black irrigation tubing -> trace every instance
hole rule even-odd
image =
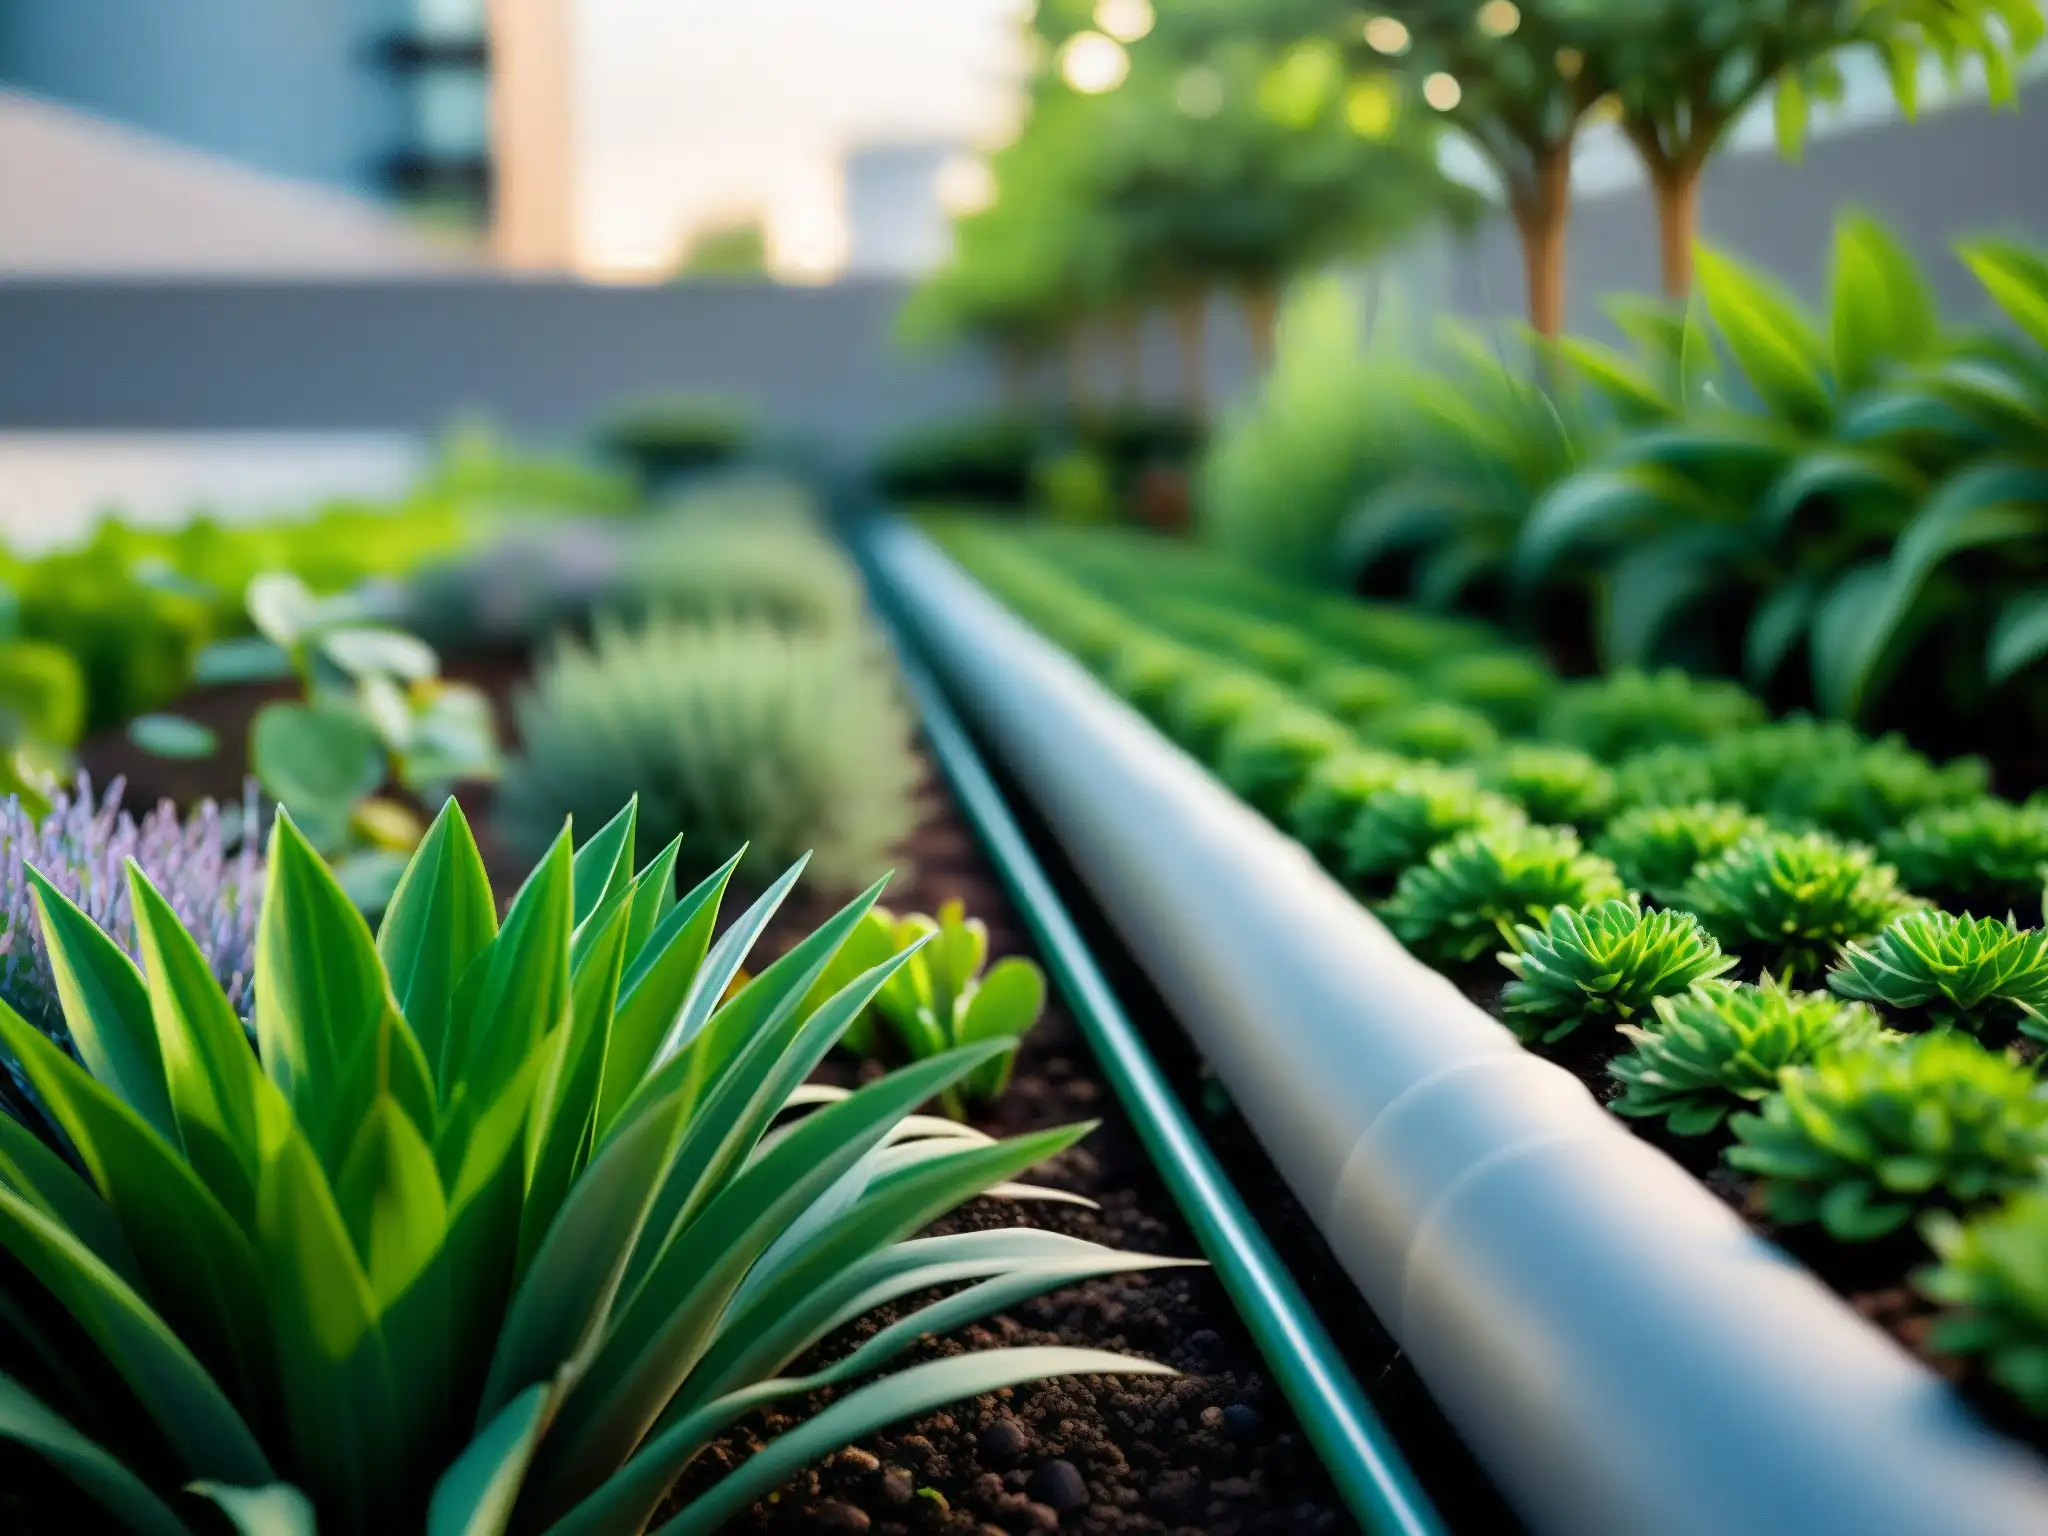
[[[893,639],[908,689],[935,759],[1031,930],[1063,996],[1132,1122],[1351,1512],[1368,1532],[1416,1536],[1444,1536],[1444,1525],[1326,1331],[1163,1077],[1053,887],[964,727],[921,658],[908,626],[899,622],[855,531],[853,539]]]

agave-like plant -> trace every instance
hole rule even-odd
[[[2021,930],[2006,920],[1926,910],[1901,915],[1866,942],[1846,945],[1827,982],[1838,996],[1879,1004],[1898,1013],[1919,1015],[1936,1027],[1960,1027],[1978,1034],[1998,1023],[2016,1021],[2024,1032],[2048,1039],[2048,930]]]
[[[1503,731],[1524,734],[1533,730],[1558,687],[1556,676],[1547,665],[1529,652],[1501,649],[1446,657],[1431,668],[1426,679],[1426,690],[1484,715]]]
[[[2048,1416],[2048,1182],[2021,1192],[2001,1206],[1963,1222],[1946,1212],[1930,1213],[1922,1229],[1939,1262],[1915,1277],[1920,1290],[1944,1308],[1929,1339],[1934,1349],[1948,1354],[1984,1357],[1990,1376],[2036,1415]]]
[[[1762,703],[1733,683],[1695,679],[1674,668],[1651,673],[1624,668],[1598,678],[1572,682],[1561,688],[1544,713],[1540,731],[1545,738],[1576,747],[1603,761],[1612,763],[1655,747],[1703,743],[1764,722]]]
[[[1389,711],[1409,704],[1415,697],[1415,685],[1395,672],[1379,666],[1360,663],[1329,666],[1311,674],[1301,685],[1305,698],[1355,728],[1362,728]]]
[[[1474,777],[1461,770],[1427,764],[1415,766],[1369,798],[1342,835],[1342,867],[1347,878],[1365,887],[1380,886],[1422,862],[1432,849],[1465,832],[1524,825],[1527,816],[1513,801],[1480,787]]]
[[[1335,719],[1307,706],[1292,705],[1253,714],[1229,729],[1222,738],[1214,765],[1217,777],[1243,800],[1273,819],[1281,817],[1318,763],[1355,747],[1353,734]]]
[[[1878,862],[1870,849],[1816,833],[1769,832],[1743,840],[1715,859],[1700,863],[1678,897],[1726,947],[1760,960],[1765,967],[1788,979],[1814,974],[1833,961],[1843,945],[1872,936],[1894,919],[1925,904],[1901,888],[1891,867]]]
[[[1723,974],[1736,964],[1691,913],[1670,909],[1645,912],[1634,899],[1614,898],[1584,908],[1556,907],[1541,926],[1518,925],[1516,948],[1499,956],[1515,978],[1505,989],[1501,1001],[1509,1026],[1525,1037],[1551,1043],[1593,1020],[1628,1022],[1656,1001]]]
[[[375,936],[288,818],[273,829],[259,928],[254,1050],[196,945],[157,890],[131,871],[140,968],[46,882],[38,898],[78,1061],[4,1008],[0,1032],[77,1163],[0,1118],[0,1248],[41,1285],[0,1312],[15,1376],[0,1378],[0,1431],[50,1456],[130,1530],[176,1536],[200,1529],[179,1489],[210,1496],[247,1531],[632,1534],[649,1525],[675,1476],[727,1425],[766,1402],[867,1376],[911,1343],[1076,1277],[1159,1263],[1024,1229],[914,1240],[921,1226],[1075,1141],[1079,1126],[998,1142],[914,1111],[1006,1050],[1002,1040],[950,1049],[850,1093],[804,1086],[812,1067],[910,954],[893,955],[808,1012],[802,1002],[877,895],[872,889],[735,992],[742,959],[796,879],[795,868],[711,943],[730,862],[678,900],[674,842],[635,873],[631,807],[573,854],[566,827],[500,921],[474,842],[451,801],[418,848]],[[1090,1351],[1056,1349],[955,1356],[872,1381],[767,1447],[660,1526],[665,1533],[708,1532],[823,1451],[927,1406],[1052,1373],[1155,1373],[1161,1367]],[[835,1362],[794,1377],[782,1371],[837,1326],[885,1301],[963,1280],[974,1285],[902,1318]]]
[[[1364,738],[1371,744],[1406,756],[1446,763],[1463,762],[1494,751],[1500,740],[1499,731],[1485,715],[1467,707],[1441,700],[1430,701],[1391,710],[1371,721],[1363,730]]]
[[[1470,965],[1498,943],[1512,949],[1518,941],[1518,925],[1544,922],[1555,907],[1590,907],[1625,895],[1611,863],[1585,851],[1570,829],[1514,823],[1464,834],[1432,850],[1426,861],[1404,871],[1380,913],[1397,937],[1421,958],[1438,965]]]
[[[1963,803],[1924,810],[1886,832],[1878,843],[1883,857],[1897,868],[1906,884],[1947,905],[1981,911],[2019,913],[2030,917],[2043,909],[2043,888],[2048,885],[2048,802],[2037,798],[2018,805],[1987,795]]]
[[[1533,820],[1543,823],[1569,825],[1584,831],[1598,826],[1612,810],[1616,791],[1613,773],[1587,754],[1569,747],[1525,742],[1510,744],[1496,755],[1473,766],[1481,783],[1521,805]]]
[[[1766,821],[1733,802],[1697,801],[1689,804],[1641,806],[1617,816],[1594,841],[1595,850],[1615,863],[1626,884],[1667,906],[1701,862],[1718,856],[1740,842],[1767,830]]]
[[[1286,813],[1288,830],[1326,866],[1341,869],[1345,837],[1365,806],[1376,796],[1413,771],[1413,763],[1399,756],[1369,749],[1358,749],[1325,756],[1308,774]]]

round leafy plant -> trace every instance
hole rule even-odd
[[[1978,1034],[1995,1025],[2016,1021],[2028,1033],[2048,1038],[2042,1010],[2048,1009],[2048,931],[2017,929],[2006,920],[1927,910],[1903,914],[1866,942],[1848,944],[1827,979],[1836,995],[1875,1003],[1938,1027],[1960,1027]]]
[[[1481,783],[1521,805],[1533,821],[1573,826],[1583,831],[1601,823],[1612,808],[1615,792],[1613,773],[1587,754],[1573,748],[1535,743],[1516,743],[1473,767]]]
[[[1107,687],[1152,721],[1161,721],[1173,696],[1199,674],[1214,666],[1206,657],[1172,641],[1149,635],[1134,636],[1116,648],[1104,662],[1101,676]]]
[[[637,628],[603,622],[590,642],[562,640],[515,706],[521,745],[499,785],[495,818],[509,845],[529,858],[545,850],[566,815],[580,826],[601,825],[638,794],[641,826],[662,841],[685,835],[680,865],[687,879],[700,878],[745,844],[754,871],[810,854],[812,876],[831,889],[857,888],[881,868],[914,824],[919,765],[911,744],[911,723],[886,658],[872,636],[857,631],[790,635],[758,622],[706,626],[658,621]]]
[[[1764,720],[1764,708],[1754,697],[1732,683],[1696,679],[1673,668],[1652,674],[1627,669],[1598,679],[1571,683],[1560,689],[1544,714],[1540,734],[1551,740],[1574,746],[1608,763],[1663,745],[1708,742]]]
[[[1774,1221],[1790,1225],[1817,1221],[1836,1239],[1853,1243],[1886,1236],[1926,1210],[1977,1207],[2031,1184],[2048,1164],[2048,1090],[2028,1067],[1952,1031],[1875,1041],[1782,1073],[1778,1090],[1763,1100],[1758,1114],[1738,1114],[1728,1122],[1739,1143],[1726,1153],[1729,1164],[1757,1176],[1765,1208]]]
[[[1266,711],[1291,702],[1287,691],[1260,673],[1219,665],[1196,675],[1177,688],[1165,704],[1162,724],[1170,737],[1203,762],[1211,762],[1223,735],[1233,726],[1257,712]]]
[[[1545,922],[1554,907],[1585,907],[1625,895],[1611,863],[1585,851],[1570,829],[1511,823],[1464,834],[1432,850],[1426,862],[1405,870],[1380,914],[1398,938],[1421,958],[1438,965],[1468,965],[1498,945],[1514,948],[1519,924]]]
[[[1989,1376],[2034,1414],[2048,1418],[2048,1184],[2038,1183],[1996,1208],[1963,1221],[1946,1212],[1930,1213],[1922,1227],[1938,1262],[1915,1277],[1920,1290],[1945,1308],[1930,1336],[1932,1348],[1952,1355],[1983,1356]]]
[[[1982,795],[1960,804],[1923,810],[1882,835],[1879,845],[1882,855],[1898,869],[1905,883],[1949,907],[1992,913],[2015,913],[2030,918],[2043,911],[2043,887],[2048,884],[2048,800],[2034,799],[2020,804]]]
[[[1325,759],[1354,749],[1355,738],[1342,724],[1319,711],[1298,704],[1253,714],[1226,731],[1219,747],[1215,771],[1224,784],[1253,807],[1277,821],[1282,816],[1312,770]]]
[[[1369,749],[1355,748],[1323,757],[1308,774],[1287,811],[1288,830],[1326,866],[1341,867],[1345,838],[1367,803],[1415,769],[1408,759]]]
[[[1614,862],[1626,883],[1655,900],[1669,906],[1699,863],[1720,855],[1745,839],[1767,831],[1767,822],[1733,802],[1697,801],[1688,804],[1640,806],[1615,817],[1593,843],[1596,850]]]
[[[1898,916],[1925,904],[1901,888],[1891,867],[1878,862],[1870,849],[1818,833],[1767,832],[1740,841],[1718,857],[1701,863],[1677,896],[1724,945],[1789,980],[1817,973],[1832,961],[1843,945],[1871,936]]]
[[[1416,765],[1371,796],[1343,833],[1343,869],[1347,878],[1369,889],[1382,886],[1405,870],[1422,862],[1433,848],[1465,832],[1524,824],[1527,815],[1514,802],[1481,787],[1469,773],[1433,765]]]
[[[1653,1022],[1621,1025],[1633,1048],[1608,1062],[1608,1072],[1625,1086],[1611,1107],[1627,1117],[1662,1117],[1669,1130],[1681,1135],[1699,1135],[1718,1128],[1732,1109],[1761,1100],[1776,1089],[1782,1069],[1812,1064],[1835,1052],[1874,1039],[1882,1030],[1878,1015],[1863,1004],[1845,1003],[1825,993],[1794,991],[1767,978],[1761,986],[1712,981],[1655,1002]]]
[[[1626,1022],[1658,1000],[1720,975],[1735,964],[1690,913],[1668,909],[1645,912],[1633,898],[1612,898],[1588,907],[1555,907],[1541,926],[1518,926],[1513,950],[1499,957],[1515,978],[1503,991],[1502,1004],[1510,1026],[1526,1039],[1557,1040],[1590,1021]]]
[[[1370,722],[1363,733],[1369,743],[1407,756],[1446,763],[1463,762],[1492,752],[1499,743],[1499,732],[1487,717],[1473,710],[1444,701],[1428,701],[1389,711]]]
[[[1392,710],[1409,704],[1415,697],[1414,685],[1396,673],[1368,664],[1330,666],[1312,673],[1302,684],[1302,693],[1312,703],[1359,729]]]
[[[1523,652],[1501,650],[1453,656],[1432,667],[1428,675],[1428,691],[1484,715],[1503,731],[1522,733],[1532,730],[1558,685],[1555,675],[1541,661]]]

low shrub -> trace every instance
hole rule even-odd
[[[1469,773],[1433,765],[1417,765],[1371,796],[1342,835],[1342,867],[1345,878],[1367,889],[1377,889],[1425,859],[1432,849],[1465,832],[1520,826],[1527,816],[1514,802],[1481,787]]]
[[[1962,1221],[1943,1211],[1928,1215],[1923,1230],[1938,1262],[1915,1277],[1920,1290],[1944,1308],[1928,1340],[1934,1350],[1951,1355],[1982,1357],[1989,1376],[2034,1414],[2048,1416],[2048,1184],[2035,1184],[1994,1209]]]
[[[1842,997],[1870,1002],[1929,1026],[1962,1028],[1977,1034],[2013,1023],[2037,1038],[2048,1038],[2048,931],[2017,929],[2004,919],[1969,917],[1936,910],[1905,913],[1866,942],[1848,944],[1827,979],[1831,990]]]
[[[1519,925],[1545,922],[1554,907],[1585,907],[1625,895],[1611,863],[1585,851],[1569,829],[1513,824],[1464,834],[1433,849],[1425,862],[1406,869],[1380,913],[1391,929],[1418,957],[1435,964],[1460,967],[1475,962],[1496,946],[1515,947]]]
[[[1540,926],[1519,925],[1512,950],[1499,958],[1514,975],[1500,999],[1507,1023],[1525,1039],[1552,1043],[1591,1021],[1622,1023],[1632,1019],[1658,1000],[1723,974],[1735,964],[1690,913],[1671,910],[1644,911],[1634,899],[1616,897],[1582,908],[1556,906]]]
[[[758,620],[792,632],[845,630],[859,623],[864,601],[860,579],[848,559],[819,530],[812,501],[798,488],[771,481],[749,481],[698,492],[677,504],[676,509],[637,528],[627,545],[605,605],[613,613],[700,621]]]
[[[1897,868],[1904,883],[1951,908],[1997,914],[2019,914],[2030,919],[2044,910],[2043,891],[2048,882],[2048,800],[2034,799],[2021,805],[1982,795],[1962,803],[1923,810],[1883,833],[1878,844],[1883,857]]]
[[[1870,849],[1818,833],[1769,832],[1746,839],[1698,866],[1677,897],[1726,946],[1787,980],[1815,975],[1832,962],[1843,945],[1872,936],[1896,918],[1925,904],[1899,886],[1894,869],[1878,862]]]
[[[1614,818],[1594,841],[1595,850],[1614,862],[1626,883],[1659,903],[1670,906],[1699,863],[1719,856],[1742,841],[1767,831],[1767,822],[1733,802],[1699,801],[1681,805],[1637,807]]]
[[[1482,784],[1521,805],[1533,821],[1574,826],[1583,833],[1595,829],[1607,817],[1615,802],[1614,774],[1590,756],[1573,748],[1535,743],[1514,743],[1472,766]]]

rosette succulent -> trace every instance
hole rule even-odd
[[[1602,823],[1613,806],[1615,793],[1614,774],[1590,756],[1574,748],[1536,743],[1516,743],[1473,766],[1481,784],[1520,804],[1533,821],[1574,826],[1583,831]]]
[[[1344,833],[1342,856],[1345,877],[1368,889],[1382,886],[1405,870],[1420,863],[1434,847],[1468,831],[1522,825],[1527,815],[1510,800],[1482,788],[1469,773],[1433,765],[1415,766],[1369,799]]]
[[[2015,1023],[2027,1033],[2048,1039],[2042,1011],[2048,1008],[2048,931],[2016,929],[2009,921],[1928,910],[1900,915],[1867,942],[1848,944],[1827,980],[1838,996],[1879,1004],[1897,1014],[1910,1015],[1937,1027],[1959,1027],[1978,1034],[1994,1026]]]
[[[1668,1129],[1680,1135],[1700,1135],[1718,1128],[1732,1109],[1761,1100],[1776,1089],[1783,1069],[1809,1065],[1835,1052],[1875,1039],[1883,1030],[1877,1013],[1860,1003],[1846,1003],[1825,993],[1794,991],[1767,978],[1761,986],[1712,981],[1655,1002],[1653,1020],[1620,1026],[1633,1048],[1608,1062],[1608,1072],[1625,1086],[1611,1107],[1625,1116],[1663,1118]]]
[[[1149,719],[1160,721],[1176,692],[1214,664],[1205,657],[1171,641],[1147,635],[1134,637],[1114,650],[1102,665],[1102,678],[1107,687]]]
[[[1909,886],[1950,907],[1995,913],[2014,913],[2030,918],[2043,911],[2043,886],[2048,883],[2048,800],[2036,799],[2020,804],[1982,795],[1959,804],[1923,810],[1882,835],[1879,849]]]
[[[1415,770],[1412,763],[1401,757],[1369,749],[1356,748],[1324,757],[1308,774],[1287,811],[1288,831],[1328,867],[1341,867],[1344,839],[1362,810],[1376,796]]]
[[[1594,849],[1614,862],[1626,883],[1662,904],[1670,904],[1699,863],[1722,854],[1739,842],[1768,830],[1764,819],[1731,802],[1698,801],[1687,804],[1640,806],[1616,816],[1593,842]]]
[[[1836,1239],[1853,1243],[1886,1236],[1928,1210],[1976,1208],[2032,1184],[2048,1166],[2048,1088],[2023,1064],[1952,1031],[1878,1040],[1782,1073],[1778,1090],[1763,1100],[1758,1113],[1735,1115],[1729,1122],[1738,1142],[1726,1155],[1730,1165],[1757,1176],[1764,1207],[1773,1220],[1787,1225],[1817,1221]]]
[[[1983,1357],[1989,1376],[2035,1415],[2048,1416],[2048,1184],[2036,1184],[1995,1209],[1963,1221],[1946,1212],[1930,1213],[1922,1228],[1938,1262],[1915,1277],[1920,1290],[1945,1308],[1929,1337],[1933,1349],[1950,1354]]]
[[[1492,651],[1454,656],[1435,665],[1428,673],[1427,691],[1482,714],[1504,731],[1522,733],[1532,730],[1556,688],[1558,680],[1548,667],[1530,655],[1513,651]]]
[[[1215,762],[1216,776],[1239,797],[1271,818],[1279,819],[1318,763],[1355,747],[1354,737],[1342,724],[1319,711],[1298,705],[1258,712],[1240,721],[1224,733]]]
[[[1575,746],[1609,763],[1663,745],[1708,742],[1762,721],[1766,715],[1760,702],[1733,683],[1697,679],[1673,668],[1652,674],[1628,669],[1597,679],[1563,685],[1544,713],[1540,732],[1548,739]]]
[[[1498,945],[1515,946],[1517,925],[1544,922],[1555,907],[1586,907],[1625,895],[1612,864],[1584,850],[1575,834],[1564,828],[1511,824],[1464,834],[1432,850],[1426,862],[1405,870],[1380,914],[1391,929],[1417,956],[1437,965],[1469,965]]]
[[[1486,755],[1499,744],[1499,732],[1487,717],[1463,706],[1442,701],[1430,701],[1391,710],[1369,722],[1363,733],[1369,743],[1403,755],[1445,763],[1455,763]]]
[[[1331,666],[1314,672],[1303,682],[1301,692],[1312,703],[1356,728],[1365,726],[1389,711],[1408,704],[1415,698],[1415,685],[1396,673],[1368,664]]]
[[[1519,925],[1513,950],[1499,957],[1515,977],[1502,993],[1502,1006],[1510,1027],[1525,1038],[1553,1042],[1593,1020],[1620,1023],[1632,1019],[1657,1000],[1722,974],[1735,964],[1690,913],[1668,909],[1645,912],[1634,898],[1613,898],[1585,908],[1555,907],[1541,926]]]
[[[1818,833],[1767,832],[1739,842],[1718,857],[1701,863],[1675,899],[1694,912],[1724,945],[1788,979],[1813,975],[1831,963],[1843,945],[1870,937],[1894,919],[1925,904],[1900,887],[1892,867],[1878,862],[1870,849]]]
[[[1169,736],[1198,759],[1211,762],[1222,737],[1232,726],[1254,714],[1290,703],[1288,691],[1259,673],[1231,668],[1213,667],[1182,684],[1165,703],[1162,723]]]

